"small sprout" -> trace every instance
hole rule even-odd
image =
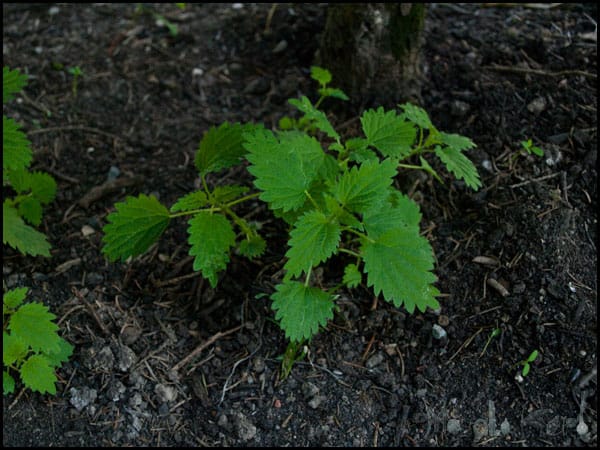
[[[533,363],[537,358],[539,353],[537,349],[531,352],[531,353],[526,359],[519,362],[514,366],[516,366],[520,365],[523,366],[521,372],[516,374],[515,379],[520,382],[521,382],[523,378],[527,376],[530,370],[530,363]],[[519,379],[520,377],[521,381]]]
[[[77,96],[77,92],[78,82],[79,77],[83,76],[84,74],[83,70],[78,66],[72,66],[74,67],[69,67],[67,70],[69,74],[73,75],[72,88],[72,93],[74,98],[78,97]]]
[[[521,141],[521,145],[524,150],[529,154],[534,154],[540,157],[541,157],[545,154],[544,153],[542,149],[534,145],[533,144],[532,139],[528,139],[528,140]]]
[[[487,348],[491,342],[493,338],[494,338],[500,335],[501,333],[501,329],[499,328],[495,328],[490,334],[482,351],[480,355],[481,358],[485,352],[486,352]]]

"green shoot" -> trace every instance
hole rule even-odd
[[[523,380],[523,377],[526,377],[530,371],[531,366],[529,365],[536,360],[539,354],[539,350],[533,350],[527,358],[513,365],[513,368],[518,366],[522,366],[521,371],[515,377],[516,380],[520,382]]]
[[[69,67],[67,71],[73,76],[72,87],[72,92],[73,98],[76,98],[77,96],[78,83],[78,79],[84,75],[84,73],[82,69],[78,66],[73,66],[75,67]]]
[[[341,90],[328,87],[332,76],[326,69],[311,67],[311,76],[319,85],[319,99],[313,104],[306,96],[288,101],[301,113],[298,119],[282,118],[279,130],[267,130],[263,125],[226,123],[209,129],[200,141],[194,162],[202,185],[200,190],[185,194],[168,209],[155,198],[142,195],[117,203],[115,212],[108,215],[102,250],[111,261],[126,260],[146,252],[175,217],[188,216],[188,240],[194,268],[215,288],[233,253],[250,258],[260,257],[267,245],[257,228],[235,212],[242,202],[262,200],[276,216],[286,222],[290,231],[284,265],[285,277],[270,296],[275,317],[290,343],[284,362],[293,364],[303,343],[307,342],[333,318],[337,290],[343,287],[351,289],[364,283],[385,300],[410,312],[438,308],[433,248],[420,231],[421,213],[418,205],[393,185],[399,170],[423,170],[441,181],[428,159],[437,158],[450,174],[474,191],[480,188],[481,182],[477,170],[465,153],[477,146],[467,137],[438,131],[423,108],[407,103],[399,106],[400,110],[369,109],[361,114],[362,134],[344,140],[319,106],[325,98],[348,99]],[[209,186],[206,176],[243,163],[254,178],[250,186]],[[341,253],[351,256],[341,280],[333,281],[328,289],[314,280],[315,269],[324,267]]]
[[[33,158],[31,143],[16,121],[3,115],[3,186],[10,186],[16,195],[12,197],[5,196],[3,203],[3,243],[12,247],[24,254],[50,256],[50,244],[46,241],[46,236],[32,227],[41,225],[43,206],[49,205],[54,199],[56,192],[56,183],[50,175],[42,172],[30,172],[28,168]],[[10,70],[6,65],[3,69],[3,103],[10,101],[16,93],[20,92],[27,83],[27,76],[22,74],[17,70]]]
[[[496,328],[489,334],[488,338],[480,355],[481,358],[485,353],[489,345],[493,339],[501,334],[501,330],[500,328]]]
[[[56,317],[49,312],[47,307],[40,302],[23,303],[29,288],[17,288],[3,293],[3,391],[5,396],[15,391],[15,381],[13,374],[18,373],[24,385],[33,391],[44,393],[56,394],[55,384],[57,380],[54,370],[68,360],[74,348],[57,334],[58,327],[53,321]]]

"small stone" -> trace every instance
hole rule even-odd
[[[288,46],[288,44],[286,40],[281,40],[272,51],[275,55],[276,54],[283,52]]]
[[[229,423],[226,415],[225,414],[221,414],[218,419],[217,423],[219,427],[225,428],[227,427]]]
[[[95,232],[94,228],[88,225],[85,225],[81,228],[81,232],[84,237],[90,236],[91,235],[95,233]]]
[[[119,168],[115,166],[111,166],[108,172],[107,177],[107,181],[111,181],[116,179],[120,174],[120,170]]]
[[[79,411],[80,411],[94,401],[97,397],[97,390],[85,387],[80,390],[74,387],[73,386],[70,390],[71,397],[69,402]]]
[[[447,423],[447,430],[449,434],[456,434],[460,432],[461,431],[461,427],[460,422],[458,419],[449,419]]]
[[[365,366],[369,369],[373,369],[384,361],[385,357],[382,352],[377,352],[367,360]]]
[[[249,419],[241,413],[237,413],[236,418],[236,430],[239,438],[243,441],[247,441],[252,440],[256,436],[257,430],[255,425],[251,423]]]
[[[158,398],[160,402],[165,403],[171,402],[175,400],[177,396],[177,390],[173,387],[168,385],[160,384],[160,383],[155,386],[154,391]]]
[[[446,330],[437,324],[434,324],[432,328],[432,332],[433,338],[438,339],[438,340],[444,338],[447,334]]]
[[[586,423],[582,420],[580,418],[580,420],[576,428],[576,431],[577,433],[580,437],[585,435],[588,433],[589,429],[589,428]]]
[[[122,372],[126,372],[137,360],[137,356],[134,351],[130,348],[124,345],[120,345],[119,350],[119,356],[118,367]]]
[[[315,395],[308,403],[308,404],[312,409],[316,409],[322,404],[325,399],[326,401],[326,397],[318,395]]]
[[[309,382],[304,382],[306,383],[303,383],[301,388],[303,395],[306,400],[309,400],[316,396],[319,392],[319,388],[315,385],[314,384]]]
[[[488,426],[487,421],[482,419],[477,419],[479,420],[476,420],[472,427],[473,429],[474,437],[474,441],[477,442],[488,435]]]
[[[543,97],[538,97],[535,99],[527,105],[527,109],[532,113],[534,114],[538,114],[542,112],[546,109],[547,103],[545,98]]]
[[[510,424],[507,419],[504,419],[500,426],[500,431],[503,436],[505,436],[509,434],[511,430]]]

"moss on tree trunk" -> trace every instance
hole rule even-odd
[[[317,63],[331,71],[334,78],[334,84],[342,88],[354,99],[361,98],[367,103],[376,103],[393,106],[397,102],[409,100],[416,102],[420,102],[420,52],[426,8],[424,4],[392,3],[379,4],[371,3],[354,3],[350,4],[329,4],[325,27],[322,37]]]

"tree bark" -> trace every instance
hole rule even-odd
[[[354,3],[350,4],[329,4],[326,21],[317,58],[317,63],[331,72],[333,76],[332,86],[342,88],[354,100],[362,99],[365,103],[377,103],[384,106],[395,106],[397,102],[411,101],[420,104],[421,96],[421,83],[420,52],[426,8],[424,4],[396,3]]]

